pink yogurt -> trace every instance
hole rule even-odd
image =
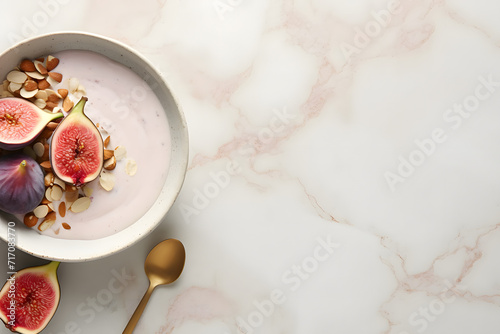
[[[93,190],[91,197],[92,202],[88,210],[78,213],[67,212],[64,218],[58,216],[56,223],[49,229],[41,233],[52,237],[70,239],[97,239],[111,235],[126,228],[144,215],[151,207],[160,193],[166,178],[169,164],[170,142],[169,125],[164,110],[155,94],[143,79],[126,67],[99,54],[88,51],[71,50],[52,54],[61,60],[55,71],[63,74],[63,81],[53,89],[68,88],[68,79],[77,78],[85,89],[88,101],[85,107],[85,113],[95,124],[99,123],[99,128],[103,133],[103,139],[109,134],[111,139],[108,149],[113,149],[117,146],[124,146],[128,155],[118,163],[112,172],[116,179],[114,188],[110,191],[104,190],[96,179],[87,185]],[[125,172],[128,160],[137,162],[137,173],[131,177]],[[65,222],[70,225],[72,229],[64,229],[61,224]],[[57,212],[59,202],[53,202]]]

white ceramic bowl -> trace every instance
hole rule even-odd
[[[20,60],[26,58],[31,59],[65,50],[85,50],[97,52],[129,68],[143,78],[147,78],[148,83],[153,89],[160,101],[166,114],[170,128],[171,142],[170,163],[165,183],[159,196],[148,212],[140,219],[133,223],[129,227],[110,236],[94,240],[74,240],[54,238],[40,234],[36,231],[25,227],[22,222],[17,221],[15,229],[15,244],[17,248],[36,257],[65,262],[75,262],[93,260],[114,254],[130,246],[150,233],[161,223],[163,218],[173,204],[183,184],[188,160],[188,136],[186,124],[183,114],[171,93],[164,79],[151,63],[131,48],[115,40],[98,35],[80,32],[59,32],[35,37],[21,42],[7,50],[0,55],[0,78],[5,78],[8,72],[19,64]],[[8,224],[13,221],[13,217],[0,211],[0,236],[4,241],[9,241]]]

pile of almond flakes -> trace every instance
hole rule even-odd
[[[66,83],[67,88],[51,89],[63,82],[63,74],[53,71],[59,63],[59,59],[50,55],[45,58],[38,58],[34,61],[27,59],[22,60],[18,67],[8,73],[7,77],[0,86],[0,97],[18,97],[23,98],[33,103],[38,107],[46,112],[55,113],[63,111],[66,113],[70,112],[76,102],[87,93],[77,78],[70,78]],[[91,203],[92,188],[88,186],[78,188],[59,179],[53,174],[49,158],[49,140],[53,132],[62,118],[49,123],[34,143],[24,148],[23,151],[35,159],[45,171],[44,185],[46,189],[44,198],[38,207],[24,216],[24,224],[29,227],[34,227],[42,220],[38,226],[38,231],[44,231],[52,227],[56,221],[58,215],[64,218],[68,210],[74,213],[83,212],[89,208]],[[113,150],[107,149],[110,142],[109,134],[104,141],[104,167],[99,177],[99,185],[107,191],[111,191],[115,183],[115,178],[111,171],[115,169],[116,163],[126,157],[126,149],[122,146],[118,146]],[[128,159],[125,169],[128,175],[133,176],[137,170],[137,166],[134,160]],[[68,230],[72,228],[68,223],[64,222],[60,226]],[[97,128],[106,133],[105,129],[96,124]],[[59,235],[59,228],[55,228],[54,233]]]

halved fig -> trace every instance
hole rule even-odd
[[[0,156],[0,210],[13,214],[24,214],[29,212],[36,208],[42,200],[45,192],[44,179],[44,174],[40,165],[31,157],[23,153],[16,152],[6,154]]]
[[[7,150],[16,150],[28,145],[35,140],[49,122],[55,119],[63,117],[63,113],[49,113],[42,110],[32,103],[22,98],[10,97],[0,99],[0,148]]]
[[[84,114],[84,107],[88,98],[83,96],[73,108],[69,115],[64,118],[54,131],[51,141],[50,152],[51,165],[54,172],[61,180],[79,186],[89,182],[97,178],[103,167],[104,148],[102,136],[92,121]]]
[[[28,334],[35,334],[41,332],[47,325],[55,313],[59,304],[60,296],[60,288],[57,276],[58,262],[53,261],[45,265],[26,268],[19,271],[10,277],[5,284],[0,292],[0,317],[7,328],[13,332]]]

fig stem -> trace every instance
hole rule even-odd
[[[24,174],[26,172],[26,168],[27,164],[26,160],[22,160],[19,165],[19,172]]]

